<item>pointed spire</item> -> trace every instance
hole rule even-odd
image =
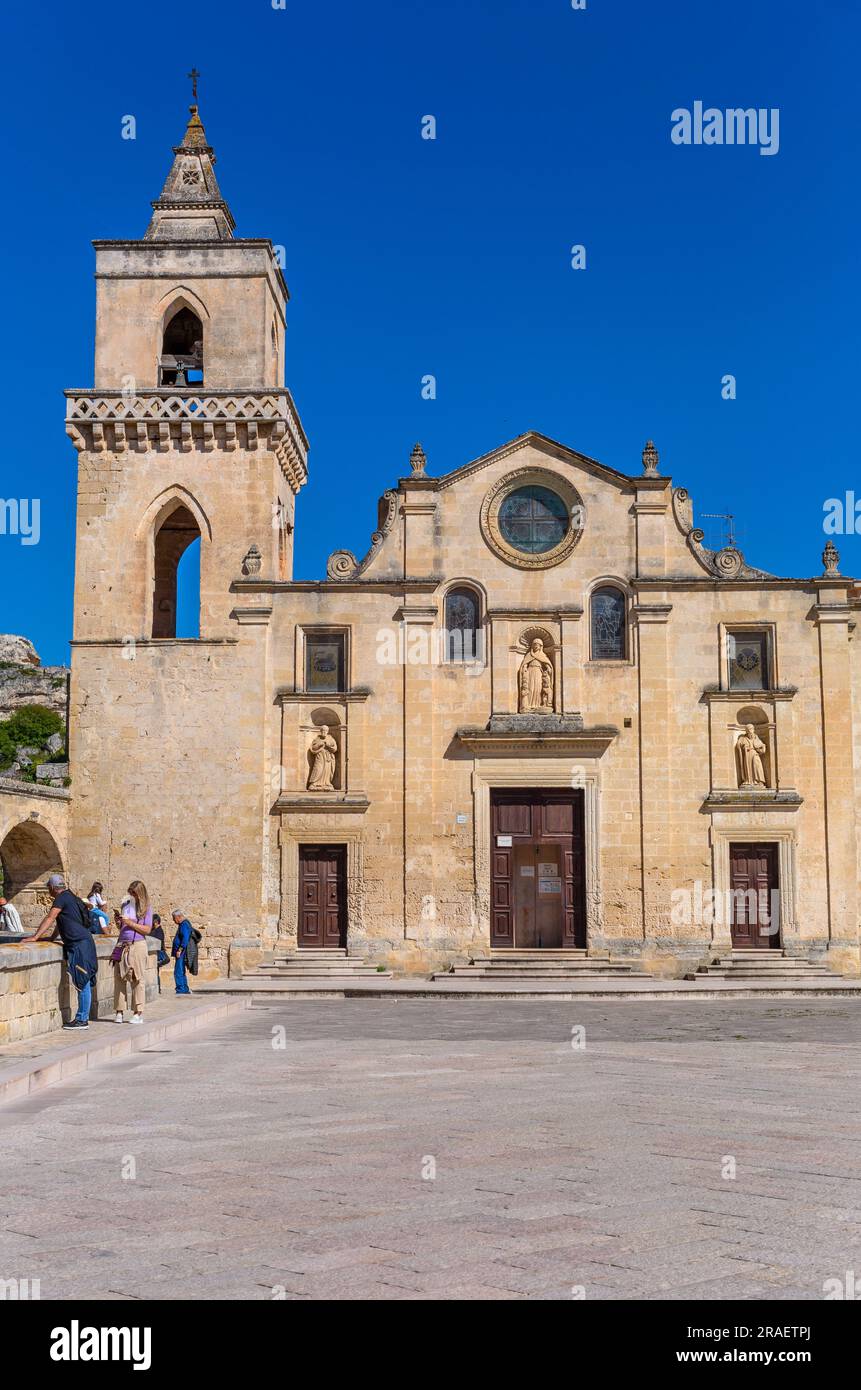
[[[189,108],[190,116],[181,145],[173,148],[174,159],[159,199],[152,203],[153,215],[145,235],[146,240],[171,241],[224,241],[232,238],[235,222],[222,196],[214,173],[215,155],[207,140],[196,101]]]

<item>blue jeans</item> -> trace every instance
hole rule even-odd
[[[176,989],[176,994],[190,994],[191,992],[188,985],[185,964],[185,958],[184,953],[175,958],[174,976]]]
[[[74,1021],[84,1022],[88,1022],[92,1003],[92,982],[87,982],[78,992],[78,1010]]]

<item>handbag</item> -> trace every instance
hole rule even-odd
[[[122,957],[122,953],[123,949],[122,946],[116,946],[113,950],[110,956],[111,962],[118,964]]]

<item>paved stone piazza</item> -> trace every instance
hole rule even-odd
[[[572,1299],[581,1287],[587,1300],[822,1299],[824,1282],[861,1268],[861,1119],[852,1101],[861,1071],[861,1017],[853,1000],[662,1003],[266,1000],[225,1023],[110,1063],[0,1109],[0,1171],[9,1176],[0,1199],[0,1277],[40,1278],[43,1299]]]

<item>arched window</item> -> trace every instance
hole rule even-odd
[[[446,660],[453,662],[467,661],[472,662],[480,659],[479,647],[481,622],[479,595],[469,587],[456,587],[448,591],[444,605],[445,651]]]
[[[178,501],[162,520],[154,537],[154,576],[152,638],[199,637],[199,552],[200,530],[193,514],[183,503]]]
[[[203,329],[201,321],[191,309],[184,307],[177,311],[165,326],[159,365],[159,386],[203,385]]]
[[[591,622],[591,659],[596,660],[624,660],[627,654],[626,631],[626,603],[624,594],[617,588],[610,586],[603,586],[594,590],[591,596],[590,616]]]

